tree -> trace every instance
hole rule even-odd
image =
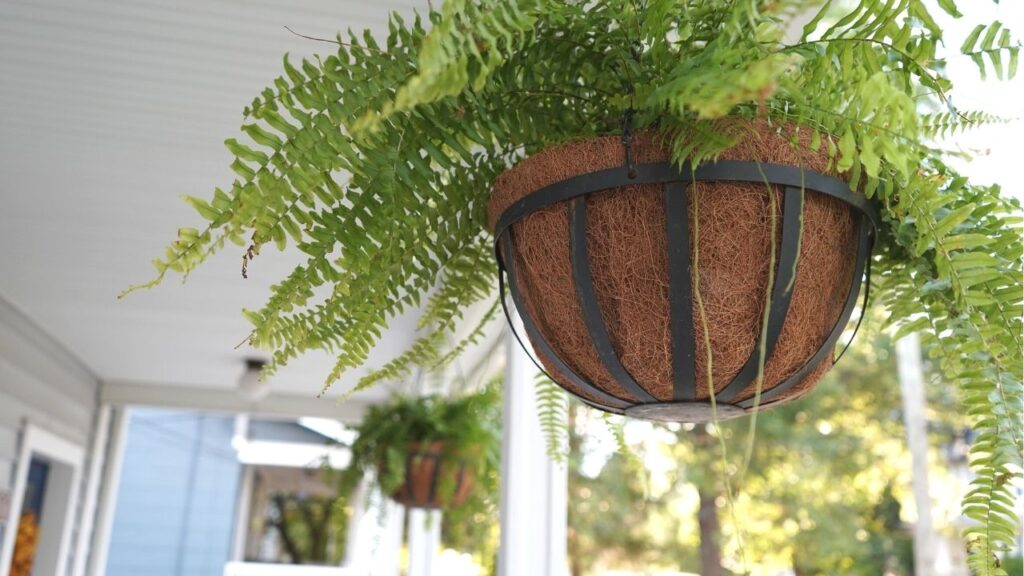
[[[347,500],[343,498],[285,493],[271,494],[270,499],[275,508],[274,512],[268,519],[269,524],[275,529],[291,562],[295,564],[329,564],[339,562],[343,555],[349,514],[346,506]]]
[[[652,538],[648,518],[661,507],[658,501],[648,499],[644,485],[644,471],[640,462],[625,451],[616,451],[613,447],[605,446],[605,452],[609,457],[595,476],[592,463],[588,461],[600,447],[588,445],[595,441],[592,431],[605,427],[597,413],[576,402],[569,404],[569,454],[567,462],[569,468],[568,553],[572,576],[592,574],[602,565],[612,564],[639,568],[657,560],[652,554]]]

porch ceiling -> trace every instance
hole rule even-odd
[[[270,285],[289,271],[297,255],[267,250],[250,267],[248,281],[239,277],[240,250],[228,247],[182,285],[174,277],[158,288],[118,301],[115,296],[127,285],[151,277],[150,259],[160,253],[179,225],[200,225],[200,221],[180,199],[180,194],[207,195],[213,186],[229,184],[232,178],[222,140],[237,133],[241,108],[280,72],[283,52],[299,56],[331,50],[327,45],[295,37],[284,26],[307,35],[329,37],[346,28],[384,30],[390,9],[409,14],[425,0],[358,1],[354,0],[174,0],[6,0],[0,4],[0,282],[0,297],[14,304],[104,381],[118,385],[189,386],[220,389],[234,388],[250,349],[233,349],[248,331],[239,309],[261,305]],[[273,392],[314,397],[331,365],[329,356],[313,354],[294,362],[273,379]],[[369,362],[376,366],[405,348],[414,336],[413,318],[401,318]],[[364,402],[379,399],[388,392],[382,388],[363,395]],[[339,394],[359,373],[354,373],[334,391]]]

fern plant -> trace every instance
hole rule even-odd
[[[368,32],[338,35],[336,51],[313,60],[284,61],[284,73],[245,108],[241,139],[228,139],[236,180],[207,199],[187,198],[207,223],[200,229],[184,227],[156,265],[155,285],[170,271],[186,275],[229,241],[243,247],[243,271],[267,244],[297,246],[305,260],[276,285],[261,309],[244,311],[253,326],[250,343],[274,351],[269,373],[308,349],[326,349],[337,358],[326,385],[363,363],[392,318],[412,308],[421,309],[421,337],[394,361],[354,383],[355,389],[407,375],[412,366],[440,367],[466,347],[463,341],[449,348],[449,338],[465,307],[493,296],[496,274],[484,212],[492,180],[523,156],[570,139],[620,132],[627,111],[637,128],[656,128],[671,136],[675,162],[713,159],[739,137],[736,118],[796,125],[812,134],[812,148],[825,149],[852,186],[863,190],[884,217],[874,263],[878,296],[901,331],[922,331],[949,377],[960,383],[978,434],[971,459],[977,477],[964,509],[977,523],[966,535],[974,571],[1001,575],[997,557],[1012,545],[1016,530],[1011,487],[1021,468],[1021,251],[1019,204],[994,188],[973,185],[949,166],[933,138],[999,120],[983,112],[956,110],[948,96],[951,86],[937,51],[944,38],[925,0],[861,0],[852,7],[819,0],[451,0],[410,22],[394,14],[382,44]],[[1000,22],[979,23],[960,49],[985,74],[1011,78],[1017,71],[1020,45]],[[814,16],[792,40],[793,17],[810,11]],[[939,8],[959,19],[957,0],[938,0]]]
[[[566,392],[546,375],[542,372],[538,372],[535,377],[536,406],[541,429],[545,437],[545,450],[550,459],[559,464],[565,464],[569,450],[567,421],[569,405],[569,398]]]
[[[494,387],[452,399],[438,396],[414,397],[397,397],[387,404],[371,406],[357,428],[357,436],[351,447],[352,459],[349,465],[340,475],[340,492],[348,495],[368,472],[376,472],[376,481],[383,492],[390,494],[399,490],[406,481],[409,463],[422,456],[423,452],[415,452],[413,446],[423,450],[432,442],[442,443],[442,456],[454,470],[457,462],[462,462],[473,479],[473,489],[465,502],[445,511],[454,525],[480,523],[479,516],[492,517],[497,504],[497,489],[500,442],[500,396]],[[450,502],[457,490],[455,473],[441,477],[437,487],[438,498]]]

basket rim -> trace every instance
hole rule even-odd
[[[881,225],[877,209],[862,192],[851,189],[845,181],[823,173],[788,164],[733,160],[717,160],[693,166],[688,163],[680,167],[667,162],[636,164],[631,172],[625,165],[576,175],[529,192],[504,209],[497,218],[493,230],[496,244],[505,231],[518,220],[548,206],[590,194],[629,186],[678,182],[688,185],[697,182],[738,182],[771,184],[825,194],[838,199],[858,210],[868,218],[872,236],[876,235]]]

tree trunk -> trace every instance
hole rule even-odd
[[[286,498],[282,495],[276,494],[270,497],[278,509],[278,516],[276,520],[271,521],[271,525],[278,530],[281,540],[286,552],[294,564],[300,564],[304,563],[304,559],[299,548],[289,532],[285,519],[286,503]]]
[[[698,518],[700,534],[700,553],[702,568],[701,572],[702,576],[722,576],[724,572],[722,567],[720,543],[721,531],[716,503],[717,494],[710,493],[704,488],[698,487],[699,503]]]

